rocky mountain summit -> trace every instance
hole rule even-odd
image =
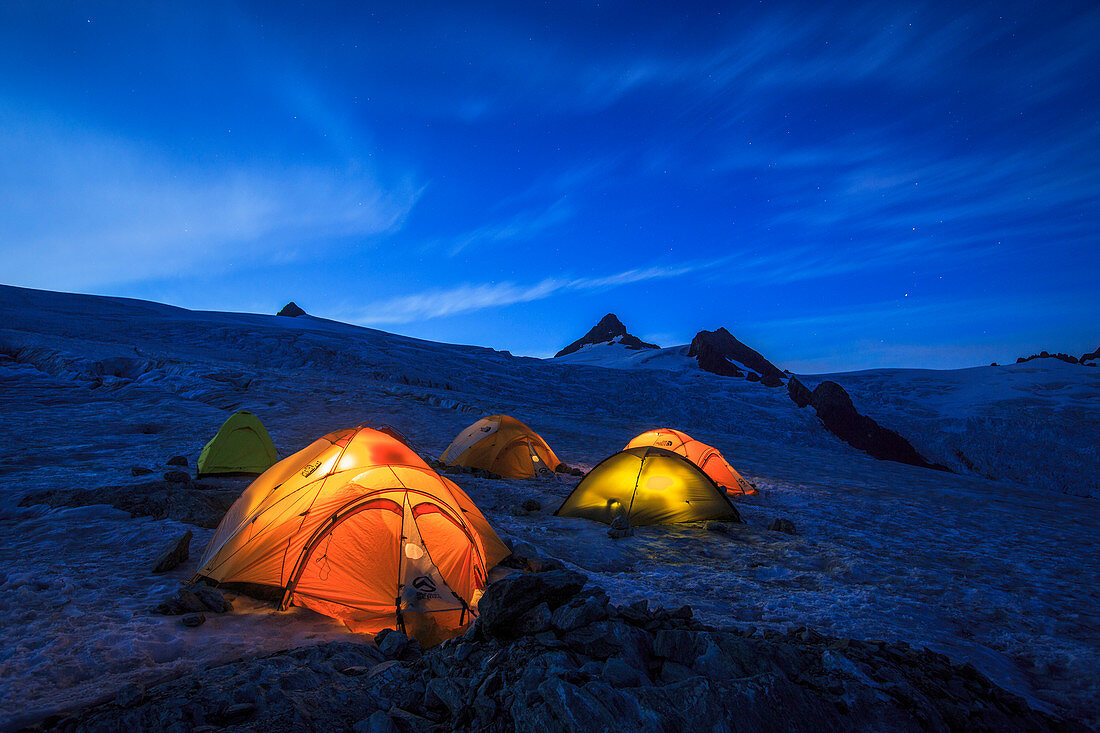
[[[578,352],[584,346],[591,345],[617,343],[630,350],[651,349],[661,348],[655,344],[644,342],[635,336],[631,335],[615,314],[608,313],[600,321],[581,338],[573,342],[555,354],[555,358]]]
[[[696,621],[689,606],[670,611],[639,602],[615,607],[601,588],[586,587],[587,577],[542,559],[543,572],[521,572],[491,584],[480,604],[481,615],[464,634],[426,652],[400,632],[385,630],[370,644],[335,642],[242,659],[146,687],[130,684],[104,703],[42,721],[36,730],[208,730],[231,725],[237,730],[478,731],[663,730],[813,731],[826,730],[1084,730],[1081,726],[1032,709],[1024,699],[1000,689],[971,665],[955,665],[944,655],[904,644],[827,637],[809,629],[712,628]]]
[[[698,360],[699,366],[706,371],[723,376],[747,378],[751,381],[760,381],[766,386],[781,386],[785,377],[784,373],[759,353],[738,340],[723,326],[715,331],[700,331],[692,341],[687,355]]]
[[[278,316],[295,317],[307,315],[307,313],[293,301],[291,301],[284,306],[276,315]]]

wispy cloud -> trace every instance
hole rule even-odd
[[[559,278],[548,278],[532,284],[520,284],[512,282],[466,284],[447,289],[439,289],[419,294],[399,297],[368,305],[361,310],[334,315],[340,319],[368,326],[409,323],[540,300],[565,293],[606,290],[644,281],[674,278],[715,266],[715,261],[671,267],[659,267],[637,268],[597,277]]]
[[[296,259],[325,238],[384,235],[400,228],[421,191],[410,175],[383,184],[375,171],[350,164],[338,171],[314,165],[271,168],[260,165],[228,165],[213,171],[173,161],[155,149],[130,139],[84,131],[74,133],[52,119],[0,117],[0,270],[9,284],[72,290],[102,288],[141,280],[190,274],[209,268],[249,262],[260,264]]]
[[[520,242],[534,238],[569,220],[574,212],[567,199],[562,197],[544,208],[524,211],[499,222],[485,225],[455,237],[447,243],[448,253],[453,257],[471,245],[488,244],[507,241]]]

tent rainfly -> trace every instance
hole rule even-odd
[[[589,472],[556,512],[556,516],[585,518],[609,524],[618,516],[625,516],[631,525],[648,525],[709,520],[742,521],[724,490],[692,462],[679,454],[664,448],[641,446],[622,451],[604,460]]]
[[[483,469],[506,478],[529,478],[537,475],[554,472],[561,462],[543,438],[517,419],[506,415],[493,415],[482,419],[462,431],[443,453],[441,459],[445,465]]]
[[[272,440],[260,420],[250,412],[242,410],[235,413],[226,420],[212,439],[204,446],[197,463],[198,476],[219,475],[259,475],[275,464],[278,459]]]
[[[731,495],[735,496],[756,494],[756,489],[747,481],[728,463],[717,449],[694,439],[680,431],[669,429],[657,429],[648,431],[637,436],[626,445],[625,449],[643,446],[653,446],[668,449],[683,456],[697,465],[716,483],[721,486]]]
[[[362,427],[333,432],[275,465],[250,485],[228,511],[202,555],[198,576],[244,589],[256,586],[282,594],[281,607],[303,606],[341,620],[353,631],[377,632],[384,628],[400,628],[428,647],[456,634],[474,618],[489,570],[510,553],[469,497],[455,484],[432,471],[411,449],[385,433]]]

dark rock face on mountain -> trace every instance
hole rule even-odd
[[[644,342],[627,332],[626,328],[615,315],[608,313],[585,336],[570,344],[558,352],[554,357],[559,357],[573,353],[579,350],[584,346],[611,342],[616,339],[626,348],[635,350],[642,349],[656,349],[661,348],[654,344]]]
[[[812,392],[795,377],[791,376],[788,382],[788,393],[791,398],[799,408],[809,406],[812,402]]]
[[[306,315],[308,314],[294,302],[292,300],[282,308],[277,314],[279,316],[296,317]]]
[[[939,464],[933,464],[924,459],[905,438],[890,429],[882,427],[871,418],[861,414],[856,410],[848,393],[837,383],[825,380],[811,392],[793,376],[788,383],[788,394],[798,407],[812,406],[826,429],[852,446],[868,453],[875,458],[894,461],[926,468],[947,469]]]
[[[1095,362],[1100,361],[1100,346],[1097,349],[1090,353],[1083,354],[1080,359],[1080,363],[1087,366],[1091,366],[1095,365],[1088,362]]]
[[[1044,350],[1038,354],[1034,354],[1027,357],[1017,357],[1016,364],[1023,363],[1036,359],[1045,358],[1052,358],[1076,365],[1080,362],[1076,357],[1062,353],[1057,353],[1051,354]]]
[[[697,358],[700,367],[706,371],[723,376],[738,377],[748,377],[754,381],[760,381],[766,386],[780,386],[785,374],[759,353],[742,343],[723,327],[715,331],[702,331],[697,334],[690,345],[688,356]]]
[[[810,629],[716,629],[697,622],[689,606],[671,611],[650,608],[645,600],[616,608],[602,590],[588,588],[559,572],[514,575],[490,585],[482,601],[498,610],[531,592],[541,600],[509,623],[475,621],[466,633],[426,652],[398,631],[379,633],[373,645],[333,642],[235,661],[115,696],[113,700],[40,722],[40,730],[190,730],[229,726],[242,730],[436,731],[441,730],[516,731],[539,733],[582,730],[755,731],[1084,730],[1083,726],[1031,709],[1024,699],[1000,689],[970,664],[958,666],[943,654],[899,644],[826,637]]]

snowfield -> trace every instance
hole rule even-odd
[[[808,387],[828,377],[848,388],[858,409],[905,436],[927,457],[961,471],[953,474],[871,459],[828,434],[810,409],[796,409],[784,390],[701,372],[680,348],[628,351],[615,345],[590,347],[558,360],[527,359],[479,347],[443,345],[317,319],[197,312],[135,301],[0,287],[0,654],[0,710],[8,728],[112,694],[128,682],[153,680],[238,657],[353,635],[332,620],[298,608],[285,613],[241,596],[232,611],[191,630],[148,610],[192,574],[210,530],[129,515],[108,506],[55,509],[17,506],[23,496],[40,490],[139,483],[129,468],[142,465],[162,474],[169,456],[185,454],[192,468],[203,445],[233,409],[250,409],[264,421],[282,457],[332,430],[362,423],[393,425],[424,452],[438,456],[458,431],[485,414],[510,413],[540,432],[564,461],[588,469],[647,428],[674,427],[715,446],[761,493],[737,502],[747,524],[725,535],[692,525],[639,528],[634,538],[612,541],[601,524],[549,516],[579,479],[564,476],[515,482],[451,476],[470,493],[502,536],[525,543],[586,573],[618,603],[645,598],[668,608],[689,603],[707,623],[781,628],[804,624],[838,636],[908,641],[972,663],[997,683],[1028,698],[1032,704],[1100,727],[1100,554],[1095,551],[1100,467],[1100,370],[1047,360],[958,371],[886,370],[805,378]],[[152,558],[163,542],[188,528],[195,532],[190,560],[171,574],[151,574]],[[791,518],[800,533],[792,536],[765,529],[775,517]],[[529,515],[517,507],[532,496],[545,508]]]

